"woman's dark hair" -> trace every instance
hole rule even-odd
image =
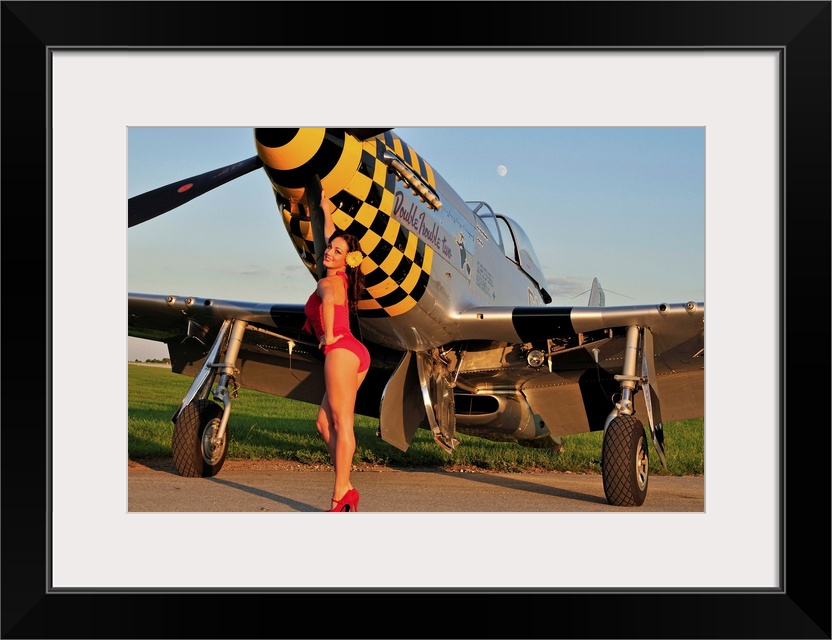
[[[359,301],[365,289],[364,282],[364,274],[360,266],[354,268],[347,265],[346,272],[348,279],[348,296],[350,311],[355,312]],[[337,230],[329,237],[329,244],[336,238],[341,237],[347,242],[349,252],[358,251],[364,254],[356,237],[341,230]]]

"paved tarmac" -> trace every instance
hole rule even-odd
[[[353,471],[351,481],[360,494],[358,512],[704,512],[704,476],[650,476],[646,500],[641,507],[616,507],[609,505],[604,495],[602,476],[553,473],[493,473],[432,470],[383,470]],[[146,466],[131,463],[128,472],[128,511],[133,512],[313,512],[328,509],[333,479],[332,470],[287,469],[285,464],[280,466],[240,464],[228,460],[218,474],[211,478],[186,478],[179,475],[171,463]]]

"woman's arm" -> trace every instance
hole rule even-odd
[[[321,200],[321,207],[324,213],[324,237],[328,243],[331,236],[335,232],[336,228],[332,219],[332,213],[337,209],[333,202],[325,196],[325,192],[322,191]]]

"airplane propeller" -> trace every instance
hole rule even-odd
[[[251,158],[164,186],[128,199],[128,227],[132,227],[163,214],[209,191],[262,167],[264,163],[258,155]],[[363,141],[392,129],[388,128],[348,128],[344,130],[359,140]]]
[[[137,225],[169,211],[209,191],[264,166],[262,161],[257,155],[245,160],[164,186],[128,199],[128,228]]]

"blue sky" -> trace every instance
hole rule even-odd
[[[564,128],[472,127],[468,128],[396,128],[396,133],[419,152],[466,200],[483,200],[518,222],[532,239],[555,305],[584,305],[593,276],[598,278],[606,292],[606,306],[666,302],[705,301],[705,129],[700,127],[630,127]],[[208,193],[164,215],[127,230],[129,292],[187,295],[262,302],[304,302],[315,281],[300,263],[282,223],[265,173],[260,169]],[[253,156],[255,152],[252,128],[138,128],[128,129],[128,197]],[[166,348],[159,343],[128,338],[128,359],[166,358]]]

